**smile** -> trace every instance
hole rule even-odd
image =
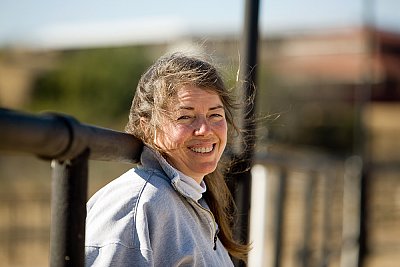
[[[198,153],[208,153],[212,151],[215,145],[209,145],[211,146],[203,147],[194,147],[188,148],[192,151]]]

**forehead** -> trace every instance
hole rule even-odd
[[[205,103],[213,104],[217,104],[222,105],[222,102],[219,95],[214,91],[212,89],[202,88],[190,85],[189,85],[181,87],[177,92],[176,99],[177,103],[188,102],[195,102],[192,104],[207,104]]]

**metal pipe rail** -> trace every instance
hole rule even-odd
[[[89,158],[94,160],[115,161],[121,162],[134,163],[138,161],[142,147],[142,143],[132,135],[108,129],[80,123],[72,117],[67,115],[54,113],[47,113],[37,116],[7,109],[0,109],[0,150],[7,151],[30,153],[45,159],[56,159],[61,161],[73,159],[87,149],[91,150]]]
[[[10,151],[34,154],[44,159],[52,159],[52,192],[50,246],[50,266],[84,266],[84,253],[88,166],[88,159],[111,161],[128,162],[133,163],[138,162],[143,145],[138,139],[131,135],[113,130],[82,124],[70,116],[58,114],[46,114],[38,116],[0,108],[0,151]]]

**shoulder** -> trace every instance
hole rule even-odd
[[[108,184],[93,195],[88,202],[87,207],[86,229],[87,243],[92,245],[99,246],[112,243],[117,243],[129,247],[134,247],[135,233],[138,226],[137,216],[144,213],[157,214],[164,206],[159,203],[170,203],[170,198],[174,198],[176,194],[169,181],[165,178],[161,172],[155,170],[139,168],[133,168]]]
[[[162,201],[162,199],[169,196],[168,192],[173,192],[175,191],[166,175],[159,171],[154,169],[148,169],[140,167],[136,167],[131,169],[102,188],[93,195],[88,201],[87,205],[88,219],[90,215],[98,210],[103,217],[106,212],[119,213],[124,213],[128,214],[132,212],[139,203],[154,202]]]
[[[155,170],[137,167],[131,169],[102,188],[93,195],[89,200],[87,204],[88,211],[103,203],[108,203],[107,205],[119,206],[133,204],[141,197],[150,197],[155,194],[156,195],[162,189],[171,187],[170,183],[165,179],[163,174]]]

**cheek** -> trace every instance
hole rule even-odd
[[[164,145],[161,147],[163,147],[168,150],[172,149],[177,148],[183,144],[190,135],[191,131],[191,129],[187,129],[190,127],[181,126],[177,125],[179,126],[173,126],[165,127],[165,129],[162,135],[161,134],[160,142]]]
[[[221,139],[225,141],[226,143],[227,137],[227,125],[226,121],[221,121],[216,124],[214,130],[215,128],[215,130],[218,134],[220,138]]]

